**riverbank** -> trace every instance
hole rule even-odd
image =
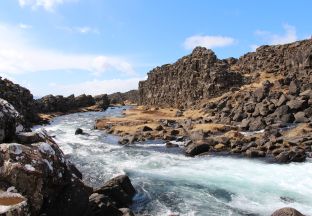
[[[130,144],[143,142],[150,140],[161,139],[167,142],[167,147],[179,147],[174,141],[183,142],[182,147],[187,155],[194,156],[209,153],[219,153],[245,156],[251,158],[266,158],[271,161],[280,163],[297,162],[301,162],[305,161],[307,157],[311,157],[312,133],[312,125],[308,123],[303,123],[283,125],[273,125],[262,130],[258,131],[244,131],[241,127],[224,124],[220,124],[212,123],[207,115],[201,110],[189,110],[183,111],[176,109],[154,108],[148,108],[141,106],[123,111],[123,117],[106,117],[96,121],[95,127],[105,131],[110,134],[118,135],[122,137],[119,141],[120,144]]]

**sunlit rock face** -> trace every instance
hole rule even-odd
[[[236,91],[244,84],[249,84],[260,79],[262,73],[267,73],[284,78],[283,83],[289,85],[293,79],[299,88],[292,88],[291,94],[297,94],[299,89],[304,90],[311,88],[312,58],[312,40],[305,40],[289,44],[272,46],[262,46],[257,49],[256,52],[248,53],[238,59],[231,58],[222,60],[219,60],[213,52],[207,49],[198,47],[194,49],[190,55],[183,57],[173,64],[167,64],[156,68],[149,72],[147,80],[139,82],[139,89],[140,103],[144,105],[153,105],[178,107],[180,106],[189,107],[201,100],[219,96],[231,90]]]
[[[190,106],[202,99],[217,95],[220,95],[234,87],[240,87],[244,82],[243,75],[233,72],[230,68],[231,64],[237,60],[233,59],[219,60],[213,51],[202,47],[196,47],[190,55],[183,57],[173,64],[167,64],[160,67],[157,67],[148,73],[148,79],[139,83],[139,87],[140,103],[144,105],[158,105],[178,107],[181,106]]]

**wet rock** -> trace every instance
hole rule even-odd
[[[254,147],[250,148],[246,151],[245,155],[246,153],[246,156],[251,158],[258,157],[263,157],[265,156],[265,152],[262,151]]]
[[[202,153],[208,152],[213,144],[214,144],[212,140],[203,140],[201,141],[197,141],[189,143],[185,148],[185,153],[190,156],[194,156],[198,155]]]
[[[106,215],[123,216],[123,212],[119,210],[118,209],[115,205],[114,201],[113,201],[107,196],[103,194],[93,193],[89,198],[89,207],[86,214],[84,215],[89,216],[99,216]]]
[[[174,148],[179,147],[179,145],[171,142],[167,142],[166,145],[167,148]]]
[[[282,208],[275,211],[271,216],[304,216],[304,215],[295,209],[294,208],[286,207],[284,208]]]
[[[75,132],[75,135],[82,135],[83,134],[83,130],[81,128],[77,128]]]
[[[94,192],[96,193],[105,195],[109,197],[116,203],[116,207],[121,208],[127,206],[128,206],[132,203],[132,199],[136,192],[128,176],[124,175],[122,175],[112,179],[107,182],[100,188],[95,190]]]
[[[306,160],[306,155],[304,151],[296,150],[289,150],[291,151],[284,150],[275,157],[276,161],[279,163],[299,162],[302,162]]]

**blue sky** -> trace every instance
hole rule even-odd
[[[281,0],[268,0],[258,1],[238,0],[228,1],[188,0],[95,0],[1,0],[0,13],[0,76],[8,78],[30,89],[35,96],[42,96],[50,93],[68,95],[72,93],[79,94],[83,93],[92,94],[111,93],[117,91],[124,91],[136,88],[139,80],[145,79],[148,71],[157,66],[175,61],[179,58],[191,52],[195,46],[203,46],[213,49],[219,58],[238,57],[247,52],[253,51],[257,46],[267,44],[281,44],[311,37],[312,1],[308,0],[293,1]]]

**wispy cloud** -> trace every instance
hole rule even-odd
[[[199,35],[195,35],[187,38],[186,39],[183,44],[186,49],[192,49],[198,46],[200,46],[208,48],[223,47],[231,45],[235,43],[235,41],[233,38],[225,36],[219,36]]]
[[[87,26],[73,27],[64,26],[61,26],[57,27],[58,29],[71,33],[90,34],[88,33],[96,34],[100,34],[100,31],[96,28],[91,27]]]
[[[86,70],[93,74],[97,75],[111,71],[115,73],[117,72],[133,76],[135,73],[132,64],[130,63],[122,57],[118,56],[101,55],[97,55],[81,53],[78,54],[74,53],[65,53],[61,51],[46,49],[38,47],[32,42],[26,39],[28,35],[19,28],[12,26],[0,24],[0,69],[0,73],[6,74],[8,75],[33,72],[55,70]]]
[[[75,0],[18,0],[20,6],[23,7],[31,7],[32,9],[36,9],[41,7],[46,10],[51,12],[59,5],[61,5],[67,2],[72,2]]]
[[[23,24],[25,23],[20,23],[19,26],[19,28],[24,29],[30,29],[33,27],[31,25]]]
[[[35,95],[41,96],[47,94],[57,94],[68,95],[72,94],[79,95],[84,93],[87,94],[96,95],[106,93],[110,94],[116,92],[123,92],[138,88],[138,82],[145,79],[144,77],[136,77],[134,78],[124,79],[96,80],[89,81],[73,84],[66,84],[48,83],[51,88],[47,88],[46,92],[42,92],[45,91],[41,89],[38,91],[35,89],[30,88]]]
[[[284,34],[276,34],[268,31],[258,30],[254,33],[258,36],[259,36],[265,40],[265,42],[271,45],[275,45],[282,44],[290,43],[295,41],[298,40],[296,29],[294,26],[288,24],[284,24],[283,26],[284,32],[285,30]]]

